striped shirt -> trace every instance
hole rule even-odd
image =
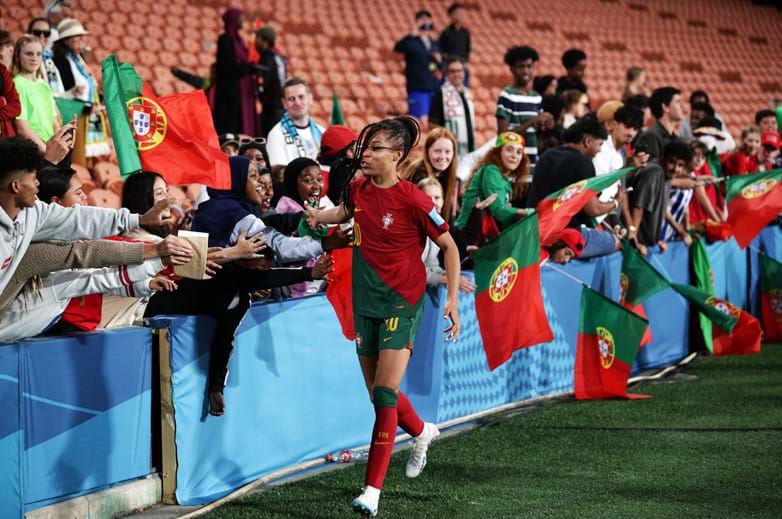
[[[676,222],[681,224],[684,220],[685,212],[693,197],[694,189],[684,189],[671,187],[669,191],[668,207],[671,214]],[[675,228],[665,219],[662,226],[660,239],[664,241],[679,240],[679,236]]]
[[[524,93],[512,86],[508,86],[501,91],[497,103],[496,118],[509,121],[508,129],[512,131],[542,112],[542,98],[540,94],[531,89]],[[533,164],[537,161],[537,138],[535,125],[531,125],[523,135],[526,142],[525,153]]]

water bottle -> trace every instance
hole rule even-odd
[[[367,461],[369,454],[368,450],[343,450],[341,451],[336,451],[327,455],[325,458],[326,462],[346,463],[357,462],[363,462]]]

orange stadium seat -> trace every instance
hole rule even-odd
[[[99,187],[106,187],[109,182],[114,179],[121,178],[120,171],[117,165],[106,161],[99,161],[94,164],[92,169],[93,175],[92,175]]]
[[[116,209],[119,209],[121,204],[120,197],[116,194],[110,191],[103,189],[93,189],[88,195],[88,204],[99,207],[104,207]]]

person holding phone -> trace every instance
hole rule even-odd
[[[435,39],[435,33],[431,13],[425,10],[421,10],[416,13],[412,32],[404,37],[395,44],[394,51],[404,55],[405,61],[406,86],[408,95],[408,114],[418,119],[423,129],[428,129],[428,119],[432,99],[438,88],[438,77],[441,58],[439,45]]]
[[[371,440],[364,492],[351,503],[354,510],[372,518],[377,515],[379,497],[391,457],[398,425],[414,438],[406,469],[406,476],[412,478],[419,476],[426,463],[428,446],[439,433],[434,423],[424,423],[399,387],[407,367],[423,308],[426,285],[426,271],[422,258],[427,237],[431,238],[444,253],[447,290],[444,318],[451,321],[445,329],[446,340],[457,340],[460,328],[457,300],[460,281],[459,255],[448,225],[438,212],[432,200],[410,182],[399,177],[399,167],[419,141],[420,127],[414,118],[403,116],[370,124],[360,133],[341,205],[329,210],[307,209],[308,223],[312,228],[354,220],[354,237],[352,279],[356,345],[360,365],[376,416]],[[359,168],[363,177],[354,180]]]

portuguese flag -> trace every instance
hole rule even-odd
[[[765,338],[770,341],[782,342],[782,263],[779,262],[765,254],[760,253],[760,262],[761,272],[760,276],[761,296],[761,313]]]
[[[620,397],[633,399],[648,398],[648,395],[627,394],[627,383],[640,342],[648,325],[647,321],[595,291],[585,286],[582,291],[580,313],[579,331],[574,372],[574,389],[576,400]]]
[[[692,304],[715,325],[712,338],[713,346],[712,355],[733,355],[759,353],[761,348],[761,329],[760,324],[755,318],[729,302],[703,292],[689,285],[672,284],[672,287]]]
[[[621,295],[620,302],[623,306],[643,319],[647,319],[643,304],[646,300],[670,286],[670,282],[656,271],[629,242],[624,241],[622,248],[623,259],[620,280]],[[652,342],[651,327],[647,325],[646,329],[640,344],[642,347]]]
[[[728,211],[727,223],[731,226],[735,238],[741,248],[745,248],[776,215],[782,212],[782,168],[770,171],[729,177],[727,181],[726,192],[726,199]]]
[[[332,98],[331,121],[331,125],[344,125],[345,121],[344,117],[339,100],[337,96],[336,91],[332,91]]]
[[[184,94],[179,94],[158,98],[142,80],[130,64],[120,62],[112,54],[102,62],[102,74],[106,107],[120,169],[123,177],[144,169],[160,173],[169,184],[176,185],[199,183],[218,189],[231,189],[230,168],[227,157],[220,149],[209,106],[203,91],[199,90]]]
[[[352,342],[356,337],[352,297],[352,275],[353,247],[334,249],[330,254],[334,261],[334,271],[330,274],[325,296],[331,304],[339,320],[343,335]]]
[[[712,270],[703,239],[693,239],[693,243],[690,249],[690,254],[692,271],[695,287],[701,292],[709,296],[714,296],[714,279]],[[699,313],[699,325],[701,329],[705,346],[711,352],[713,352],[713,335],[712,320],[702,313]]]
[[[567,227],[572,217],[576,214],[593,198],[627,174],[634,168],[625,168],[618,171],[573,183],[541,200],[537,205],[536,210],[539,216],[540,242],[542,246],[550,246],[555,242],[561,231]]]
[[[540,275],[540,248],[538,236],[538,219],[536,214],[531,214],[509,227],[474,253],[475,277],[477,288],[475,295],[475,308],[489,368],[493,370],[508,360],[517,349],[550,341],[554,338],[547,319],[543,302]]]

